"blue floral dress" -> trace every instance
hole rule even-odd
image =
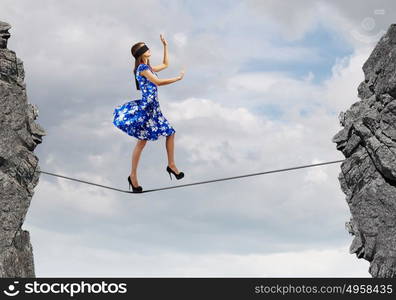
[[[157,140],[161,136],[169,136],[176,132],[163,115],[160,109],[160,105],[158,101],[158,95],[157,86],[145,77],[140,75],[140,72],[151,68],[146,64],[141,64],[137,67],[136,74],[136,78],[142,93],[142,98],[140,99],[132,100],[116,107],[113,113],[114,118],[112,123],[117,127],[129,135],[141,140]]]

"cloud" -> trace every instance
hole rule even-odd
[[[85,243],[77,235],[63,234],[35,227],[30,228],[35,251],[36,272],[42,277],[74,277],[78,276],[85,277],[190,277],[357,277],[370,277],[368,273],[368,262],[353,256],[345,256],[346,247],[339,247],[322,250],[315,249],[303,251],[291,251],[273,254],[236,255],[225,253],[219,253],[211,255],[161,251],[157,252],[137,252],[132,250],[124,251],[116,247],[110,248],[103,248],[93,247]],[[52,236],[49,241],[48,236]]]
[[[336,64],[332,67],[332,76],[330,79],[323,81],[323,90],[325,91],[323,99],[329,108],[337,112],[348,109],[351,104],[359,100],[357,90],[358,86],[364,79],[364,74],[362,68],[363,64],[368,58],[370,54],[369,49],[357,49],[352,55],[338,59]]]
[[[73,182],[63,179],[57,179],[55,183],[49,181],[42,175],[40,182],[35,191],[35,201],[32,210],[39,209],[41,214],[45,213],[57,214],[57,210],[52,207],[55,207],[65,214],[74,215],[77,213],[97,217],[109,217],[114,216],[115,212],[119,209],[114,193],[111,193],[105,190],[101,190],[96,187],[90,186],[84,186],[80,183]],[[103,185],[109,184],[107,182],[103,182],[103,177],[98,176],[94,177],[89,173],[90,180]],[[79,174],[73,174],[73,176],[83,178],[88,175],[84,174]],[[57,174],[57,169],[52,171]]]
[[[73,227],[83,226],[84,214],[102,215],[108,207],[114,218],[107,219],[113,226],[101,232],[107,235],[125,231],[122,235],[113,237],[115,243],[126,233],[134,243],[134,248],[140,251],[149,248],[158,253],[183,251],[192,255],[215,253],[221,251],[236,255],[263,252],[269,255],[290,250],[307,251],[312,247],[329,248],[333,243],[349,242],[342,224],[348,219],[348,212],[337,182],[338,166],[329,166],[318,169],[302,170],[268,176],[170,191],[163,194],[150,194],[131,203],[114,201],[108,202],[98,197],[77,196],[85,187],[78,189],[65,186],[61,189],[64,203],[69,199],[80,199],[70,203],[77,214]],[[312,108],[311,114],[302,116],[294,115],[292,122],[282,124],[262,117],[241,106],[237,107],[225,106],[210,99],[190,98],[183,101],[164,102],[161,109],[177,130],[176,147],[178,165],[186,172],[188,182],[224,177],[250,172],[255,172],[334,159],[334,150],[329,138],[337,129],[336,117],[331,115],[324,108]],[[62,163],[58,172],[110,185],[118,185],[117,177],[111,176],[110,170],[116,173],[121,173],[126,156],[122,151],[125,147],[121,144],[131,140],[115,128],[106,126],[107,109],[96,108],[89,114],[81,113],[73,115],[63,121],[55,130],[60,138],[73,135],[75,141],[84,146],[80,154],[70,156],[70,161],[52,160]],[[144,187],[148,182],[156,182],[161,187],[162,177],[155,162],[159,160],[162,145],[150,143],[140,163],[146,167],[140,180]],[[52,211],[62,221],[57,230],[70,226],[67,215],[61,211]],[[50,185],[43,184],[41,197],[46,194],[48,204],[55,197]],[[335,74],[348,74],[347,69],[355,66],[343,63]],[[304,81],[296,81],[296,91],[304,91],[304,85],[311,84]],[[84,228],[89,232],[97,230],[96,221],[91,217],[92,223]],[[310,102],[308,98],[306,102],[296,103],[297,108],[306,107]],[[79,166],[69,167],[77,157],[80,161]],[[36,209],[31,212],[31,217],[43,213]],[[319,231],[315,224],[320,221],[323,226]],[[133,224],[143,224],[137,232]],[[90,208],[97,201],[97,207],[90,213]],[[96,240],[90,240],[96,247],[101,248]],[[146,232],[157,238],[148,238]],[[318,207],[318,195],[321,195],[320,203]],[[148,165],[150,158],[156,158]],[[114,195],[119,201],[123,198]],[[91,141],[91,145],[82,141]]]
[[[372,2],[363,2],[356,0],[347,1],[337,0],[329,2],[322,0],[304,0],[296,2],[281,2],[273,0],[254,0],[248,2],[250,9],[257,14],[262,15],[276,23],[283,38],[293,41],[303,38],[305,34],[315,28],[319,23],[325,26],[330,30],[334,30],[355,48],[371,48],[379,39],[394,20],[392,13],[395,7],[395,2],[391,0],[383,0]]]
[[[186,45],[187,41],[187,35],[181,32],[180,32],[173,34],[173,38],[175,42],[175,44],[179,47],[184,47]]]

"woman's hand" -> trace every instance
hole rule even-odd
[[[179,80],[182,80],[184,76],[185,71],[183,69],[180,73],[179,77],[178,75]]]
[[[164,47],[168,45],[167,41],[165,39],[161,33],[160,36],[161,42],[162,42]]]

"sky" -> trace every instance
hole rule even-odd
[[[358,100],[357,87],[364,78],[362,67],[379,39],[391,24],[395,1],[315,1],[311,0],[209,1],[176,0],[114,1],[2,0],[0,19],[12,25],[8,48],[15,51],[24,63],[28,100],[39,108],[38,122],[48,133],[36,150],[41,170],[126,189],[135,139],[112,125],[114,107],[140,97],[133,76],[134,61],[129,47],[142,40],[151,48],[151,65],[161,64],[163,52],[160,34],[168,41],[170,67],[158,73],[159,78],[176,77],[183,68],[186,72],[182,81],[158,87],[161,110],[175,130],[175,156],[177,168],[186,174],[181,181],[169,180],[164,136],[146,144],[139,163],[138,178],[143,190],[302,165],[345,159],[330,140],[341,128],[337,116]],[[351,214],[338,181],[340,163],[144,194],[126,194],[41,174],[23,228],[29,231],[33,248],[36,277],[370,277],[368,262],[348,253],[353,238],[345,228]]]

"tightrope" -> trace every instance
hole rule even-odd
[[[229,180],[251,176],[255,176],[273,173],[282,172],[298,169],[313,167],[322,165],[331,164],[337,163],[345,161],[345,160],[340,160],[321,163],[313,164],[306,165],[274,170],[267,171],[236,176],[216,179],[186,184],[165,187],[145,190],[139,193],[135,193],[132,191],[120,189],[109,186],[99,184],[75,178],[44,171],[40,170],[35,171],[40,173],[48,175],[62,178],[83,183],[85,184],[97,186],[103,188],[110,189],[118,192],[139,194],[163,190],[178,188],[202,184],[206,184],[208,183]]]

